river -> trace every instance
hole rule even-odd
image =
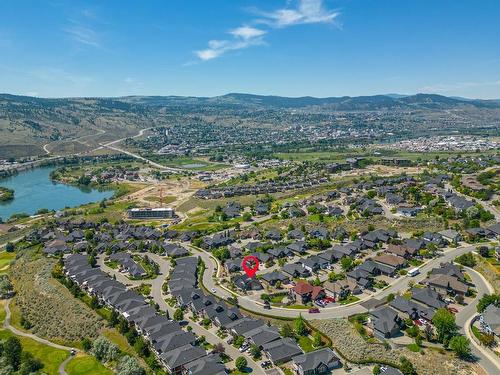
[[[53,182],[50,178],[50,173],[56,168],[52,167],[41,167],[20,172],[19,174],[11,177],[0,180],[0,186],[9,188],[15,191],[14,199],[7,202],[0,202],[0,218],[5,221],[13,214],[18,213],[25,213],[31,215],[35,214],[40,209],[45,208],[51,210],[58,210],[68,207],[74,207],[108,198],[113,195],[113,191],[102,191],[95,189],[84,187],[79,187]]]

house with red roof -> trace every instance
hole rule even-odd
[[[325,298],[326,294],[324,290],[321,286],[313,286],[305,281],[298,281],[295,286],[291,290],[291,294],[294,299],[298,302],[302,304],[306,304],[309,302],[314,301]]]

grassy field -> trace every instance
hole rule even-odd
[[[41,360],[44,366],[42,371],[50,375],[54,375],[58,374],[58,366],[67,358],[69,354],[67,351],[56,349],[46,345],[37,342],[31,339],[23,337],[18,337],[21,342],[24,351],[29,352],[38,359]],[[0,340],[4,340],[15,335],[8,330],[0,329]],[[0,301],[0,322],[2,325],[5,318],[4,301]]]
[[[95,358],[91,356],[77,356],[69,362],[66,366],[66,372],[70,375],[111,375],[114,373],[112,371],[104,366]]]
[[[213,171],[225,168],[230,166],[227,164],[210,162],[210,161],[203,159],[198,159],[187,157],[174,157],[164,156],[155,154],[153,155],[148,155],[147,158],[167,167],[174,167],[183,168],[194,171]]]
[[[0,274],[6,273],[6,272],[10,266],[11,261],[15,259],[15,253],[7,253],[6,251],[2,251],[1,253],[0,251]]]
[[[360,149],[353,149],[338,151],[309,152],[277,153],[273,156],[283,159],[299,161],[318,161],[333,162],[345,160],[346,158],[357,157],[366,157],[374,160],[378,160],[382,157],[393,157],[404,158],[412,160],[422,159],[429,160],[434,159],[438,156],[441,158],[447,158],[451,156],[456,156],[457,154],[475,156],[480,156],[480,153],[470,152],[426,152],[426,153],[399,151],[373,148],[364,150]],[[383,155],[374,155],[374,151],[380,152]]]

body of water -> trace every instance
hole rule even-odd
[[[6,187],[15,190],[15,195],[13,200],[6,202],[0,202],[0,216],[5,222],[12,214],[19,213],[26,213],[30,215],[34,214],[40,209],[45,208],[51,210],[58,210],[68,207],[74,207],[108,198],[113,195],[113,191],[100,191],[96,189],[74,186],[53,182],[50,178],[50,173],[56,168],[52,167],[42,167],[21,172],[17,175],[4,179],[0,180],[0,186]]]

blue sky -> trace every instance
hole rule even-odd
[[[129,1],[3,0],[0,5],[0,92],[49,97],[78,96],[171,95],[213,96],[233,92],[295,96],[331,96],[429,92],[452,96],[483,98],[500,98],[500,1],[494,0],[337,0],[159,0]]]

